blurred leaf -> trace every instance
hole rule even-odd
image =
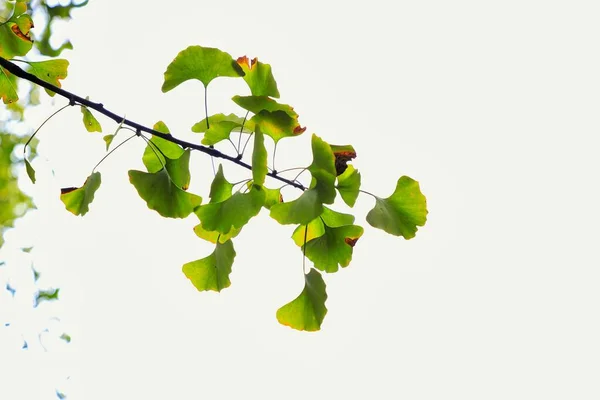
[[[320,330],[323,320],[327,312],[327,308],[325,306],[325,302],[327,298],[326,287],[321,275],[318,271],[312,269],[305,277],[305,285],[304,289],[296,299],[280,308],[277,312],[277,318],[280,323],[297,330],[310,331],[316,331]]]
[[[12,16],[6,21],[0,24],[0,56],[6,59],[10,59],[16,56],[24,56],[29,52],[33,45],[33,41],[31,37],[30,30],[33,26],[33,21],[27,13],[27,4],[25,0],[16,0]]]
[[[253,96],[270,96],[276,98],[280,97],[276,82],[272,74],[271,65],[259,62],[257,57],[250,61],[246,56],[237,58],[237,62],[245,73],[244,78],[250,89]]]
[[[102,132],[102,129],[100,124],[90,111],[85,106],[81,106],[81,111],[83,115],[83,123],[85,127],[88,132]]]
[[[89,204],[93,201],[95,193],[101,184],[101,174],[98,172],[93,172],[86,180],[83,186],[79,188],[74,187],[61,189],[61,194],[60,196],[61,200],[65,205],[67,210],[76,215],[85,215],[89,210]]]
[[[34,307],[37,307],[41,302],[46,301],[51,301],[58,300],[58,297],[60,289],[56,288],[57,289],[39,290],[36,294]]]
[[[35,171],[27,159],[25,159],[24,162],[25,162],[26,170],[28,176],[34,185],[36,181],[35,172]]]
[[[67,73],[69,62],[64,59],[55,59],[39,62],[28,62],[29,67],[27,71],[40,79],[60,88],[62,83],[59,80],[67,78]],[[56,95],[53,91],[46,89],[46,92],[51,96]]]
[[[347,169],[343,173],[337,177],[337,185],[336,187],[341,196],[343,200],[348,206],[353,207],[355,203],[359,193],[361,181],[361,176],[359,172],[352,165],[348,165]]]
[[[71,336],[65,333],[63,333],[62,335],[61,333],[60,339],[64,340],[66,343],[70,343],[72,339],[71,340]]]
[[[426,199],[420,190],[418,182],[406,176],[402,176],[398,181],[394,193],[389,197],[385,199],[375,197],[376,202],[375,207],[366,215],[367,222],[376,228],[382,229],[386,232],[398,236],[402,236],[406,239],[413,238],[418,230],[417,226],[422,226],[426,223],[427,212]]]
[[[231,239],[223,243],[217,242],[215,250],[210,256],[205,258],[184,264],[182,270],[185,275],[199,291],[203,291],[210,290],[219,292],[223,289],[229,287],[231,283],[229,277],[232,270],[232,265],[236,255]]]
[[[239,77],[245,75],[242,70],[229,54],[218,49],[199,46],[190,46],[179,53],[176,57],[169,65],[164,74],[164,82],[162,86],[162,91],[167,92],[184,82],[190,79],[196,79],[202,82],[206,88],[211,81],[218,77]]]

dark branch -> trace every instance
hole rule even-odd
[[[96,111],[115,121],[117,124],[121,123],[130,127],[136,130],[142,131],[179,145],[186,149],[188,148],[202,152],[217,158],[225,159],[251,171],[253,167],[237,157],[227,155],[213,148],[206,147],[201,145],[181,140],[171,135],[160,132],[120,116],[104,108],[103,104],[90,101],[42,80],[35,76],[25,71],[13,63],[1,57],[0,58],[0,65],[8,71],[18,77],[27,80],[53,92],[69,100],[71,105],[80,104]],[[302,190],[307,189],[300,183],[286,179],[271,172],[266,175],[275,179]]]

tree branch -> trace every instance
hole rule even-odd
[[[252,170],[252,166],[242,161],[240,157],[234,157],[223,153],[213,148],[181,140],[171,135],[160,132],[118,115],[104,108],[103,104],[90,101],[66,90],[60,88],[42,80],[35,76],[25,71],[13,63],[1,57],[0,58],[0,65],[8,71],[18,77],[31,82],[51,91],[69,100],[71,106],[78,104],[83,105],[98,112],[115,121],[117,124],[122,123],[138,131],[142,131],[179,145],[186,149],[188,148],[202,152],[217,158],[221,158],[229,161],[249,170]],[[270,171],[267,175],[275,179],[302,190],[307,188],[300,183],[282,177]]]

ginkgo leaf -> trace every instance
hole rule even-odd
[[[285,305],[278,310],[276,316],[281,325],[285,325],[297,330],[308,331],[318,331],[321,327],[321,325],[327,312],[325,304],[327,297],[325,283],[320,273],[312,268],[309,274],[305,275],[305,285],[303,290],[299,296],[291,302]]]
[[[325,228],[323,222],[320,218],[316,218],[305,225],[300,225],[293,231],[292,238],[296,245],[300,247],[304,246],[304,244],[318,237],[322,236],[325,232]]]
[[[306,257],[312,261],[317,269],[330,273],[338,271],[338,265],[342,267],[348,266],[352,258],[353,247],[356,242],[362,235],[364,230],[361,226],[355,225],[346,225],[338,227],[330,227],[324,224],[324,234],[311,240],[306,243],[305,252]]]
[[[201,203],[201,197],[184,191],[172,182],[166,169],[162,169],[154,173],[149,173],[133,170],[129,170],[129,179],[136,189],[141,198],[146,201],[148,208],[157,211],[161,216],[172,218],[185,218],[197,208]]]
[[[272,74],[271,65],[259,62],[257,57],[250,61],[246,56],[237,58],[237,62],[241,67],[245,74],[243,77],[250,89],[253,96],[268,96],[276,98],[280,97],[276,82]]]
[[[338,176],[344,173],[348,167],[347,163],[353,159],[357,156],[353,146],[349,145],[330,145],[335,158],[335,162],[336,174]]]
[[[225,200],[220,202],[207,204],[200,207],[195,212],[205,229],[226,234],[233,228],[242,228],[250,219],[258,214],[265,201],[265,192],[259,185],[253,185],[247,194],[238,192]]]
[[[219,166],[212,183],[209,196],[210,198],[210,203],[218,203],[226,200],[231,197],[232,193],[233,186],[224,176],[222,164],[219,164]]]
[[[114,134],[105,135],[103,138],[106,144],[106,151],[108,151],[114,139],[118,133],[121,129],[124,123],[124,120],[120,122],[116,129]]]
[[[313,184],[310,185],[318,192],[320,201],[326,204],[333,204],[336,195],[335,186],[336,173],[335,168],[335,160],[330,145],[313,133],[311,145],[313,156],[313,163],[307,168],[313,177]]]
[[[30,31],[33,26],[33,21],[27,13],[27,2],[24,0],[16,0],[11,17],[7,21],[3,21],[0,25],[0,56],[6,59],[10,59],[16,56],[24,56],[30,51],[33,45],[33,41],[31,37]]]
[[[26,159],[24,160],[26,168],[26,173],[34,185],[36,181],[35,171],[28,160]]]
[[[195,45],[187,48],[180,52],[167,68],[164,74],[164,82],[162,86],[162,92],[168,92],[180,84],[190,79],[196,79],[202,82],[206,88],[212,80],[218,77],[239,77],[244,75],[244,72],[234,59],[227,53],[215,48],[204,47]]]
[[[281,224],[298,224],[305,225],[323,213],[323,204],[320,200],[319,193],[314,189],[307,189],[298,199],[288,202],[284,202],[272,205],[270,211],[270,216]]]
[[[193,228],[194,232],[199,238],[203,239],[212,243],[216,243],[218,239],[218,241],[223,243],[237,236],[241,232],[241,228],[232,228],[227,234],[222,234],[216,231],[211,231],[204,229],[201,223],[200,223]]]
[[[267,209],[271,209],[272,206],[283,202],[283,198],[281,194],[281,189],[279,188],[275,189],[271,189],[264,187],[263,188],[264,192],[265,190],[266,195],[264,207]]]
[[[231,284],[229,276],[231,274],[233,262],[236,255],[231,239],[223,243],[217,242],[216,247],[213,253],[205,258],[184,264],[182,270],[185,275],[199,291],[205,291],[210,290],[219,292],[223,289],[229,287]]]
[[[226,114],[216,114],[208,117],[208,125],[206,119],[201,120],[192,126],[192,131],[199,133],[205,132],[202,140],[202,144],[207,145],[213,145],[229,138],[233,130],[239,132],[242,127],[244,133],[250,133],[254,131],[254,123],[249,120],[244,122],[244,118],[239,117],[234,114],[224,115]]]
[[[16,82],[14,76],[8,71],[3,68],[0,68],[0,96],[2,99],[4,104],[10,104],[16,102],[18,99],[18,95],[16,89]]]
[[[64,59],[55,59],[39,62],[28,62],[29,67],[27,72],[29,72],[42,80],[60,88],[61,84],[60,79],[66,79],[69,62]],[[46,92],[53,97],[56,93],[46,88]]]
[[[254,134],[254,145],[252,157],[252,172],[253,180],[254,184],[261,186],[264,184],[266,176],[268,171],[267,164],[267,151],[264,142],[264,135],[259,127]]]
[[[76,215],[85,215],[89,210],[89,204],[93,201],[95,193],[101,184],[101,176],[100,172],[93,172],[86,180],[83,186],[79,188],[74,187],[61,189],[60,199],[65,205],[67,210]]]
[[[269,112],[282,111],[292,118],[297,120],[298,115],[290,105],[282,104],[266,96],[242,96],[236,95],[231,99],[239,106],[255,114],[257,114],[264,110]]]
[[[418,230],[417,226],[422,226],[426,223],[427,212],[426,197],[421,193],[418,182],[406,176],[402,176],[398,181],[394,192],[390,197],[383,199],[375,196],[376,203],[374,208],[367,214],[366,218],[367,222],[373,226],[393,235],[402,236],[406,239],[413,238]]]
[[[88,132],[102,132],[102,129],[100,124],[90,111],[85,106],[81,106],[81,111],[83,115],[83,123],[85,127]]]
[[[266,135],[271,137],[275,143],[285,137],[290,137],[302,134],[306,129],[299,125],[297,118],[293,118],[283,111],[279,110],[275,111],[268,111],[264,110],[253,116],[250,120],[256,127],[255,129],[259,129]]]
[[[352,165],[348,165],[346,170],[342,174],[337,177],[337,183],[336,187],[341,196],[343,200],[348,206],[353,207],[355,203],[359,193],[361,181],[361,176],[359,172]]]
[[[152,136],[143,153],[142,160],[148,172],[153,173],[158,171],[165,167],[166,163],[165,156],[172,160],[178,159],[183,155],[184,150],[181,146],[157,136]],[[160,121],[153,125],[153,129],[161,133],[170,134],[170,131],[164,122]]]
[[[58,300],[60,289],[56,288],[57,289],[40,290],[36,293],[35,298],[34,308],[35,307],[37,307],[41,302],[46,301],[53,301]]]

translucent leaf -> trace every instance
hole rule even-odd
[[[169,65],[164,74],[164,82],[162,86],[162,91],[167,92],[184,82],[190,79],[196,79],[202,82],[205,87],[214,79],[218,77],[239,77],[245,75],[241,68],[229,54],[218,49],[199,46],[190,46],[179,53],[176,57]]]
[[[338,176],[342,174],[346,171],[347,167],[347,163],[353,159],[357,156],[353,146],[349,145],[330,145],[335,158],[335,162],[336,174]]]
[[[156,211],[161,215],[165,217],[176,218],[185,218],[197,208],[201,203],[201,197],[187,192],[181,189],[171,181],[166,169],[162,169],[155,173],[149,173],[133,170],[129,170],[129,179],[136,189],[141,198],[146,201],[148,208]]]
[[[300,197],[293,201],[280,203],[272,205],[270,211],[270,216],[281,224],[298,224],[305,225],[323,213],[323,206],[318,193],[315,189],[307,189]]]
[[[261,186],[264,184],[266,175],[268,171],[267,164],[267,151],[264,142],[264,136],[261,129],[257,129],[254,135],[254,145],[252,157],[252,172],[253,180],[254,184]]]
[[[14,76],[6,70],[0,67],[0,96],[2,99],[4,104],[10,104],[16,102],[18,98],[16,83]]]
[[[341,196],[343,200],[348,206],[353,207],[355,203],[359,193],[361,181],[361,176],[359,172],[352,165],[348,165],[347,169],[343,173],[337,177],[337,185],[336,187]]]
[[[236,95],[231,99],[239,106],[255,114],[257,114],[264,110],[269,112],[282,111],[292,118],[297,120],[298,115],[290,105],[282,104],[266,96],[242,96]]]
[[[165,156],[172,160],[178,159],[183,155],[184,151],[182,147],[174,143],[157,136],[152,136],[149,143],[146,147],[142,157],[142,161],[146,167],[148,172],[152,173],[157,172],[163,168],[166,164]],[[153,129],[161,133],[170,134],[168,127],[161,120],[153,126]]]
[[[218,239],[218,241],[223,243],[237,236],[240,232],[242,228],[232,228],[228,233],[222,234],[216,231],[211,231],[204,229],[201,223],[194,227],[194,232],[199,238],[203,239],[212,243],[216,243]]]
[[[63,333],[62,335],[61,333],[60,339],[65,341],[66,343],[70,343],[72,339],[71,340],[71,336],[65,333]]]
[[[114,139],[122,127],[124,122],[125,121],[121,121],[117,127],[114,134],[105,135],[103,138],[106,144],[106,150],[108,151]]]
[[[281,193],[281,189],[279,188],[275,189],[271,189],[264,187],[263,188],[264,192],[265,190],[266,195],[264,207],[270,210],[272,206],[283,202],[283,199]]]
[[[306,128],[301,127],[298,122],[297,118],[293,118],[283,111],[274,111],[272,112],[264,110],[253,116],[250,120],[256,127],[255,129],[259,129],[266,135],[271,137],[275,143],[285,137],[290,137],[302,134]]]
[[[60,79],[66,79],[69,62],[64,59],[55,59],[51,60],[38,62],[29,62],[28,72],[29,72],[42,80],[60,88],[61,84]],[[53,91],[46,89],[46,92],[51,96],[56,95]]]
[[[234,114],[224,115],[226,114],[216,114],[208,117],[208,123],[209,127],[207,130],[207,122],[205,118],[193,125],[192,130],[194,132],[200,133],[205,132],[204,136],[202,140],[202,144],[207,145],[214,145],[230,137],[232,131],[239,131],[243,124],[244,127],[243,133],[249,133],[254,131],[254,123],[248,120],[244,124],[244,118],[239,117]]]
[[[223,243],[217,242],[215,250],[212,254],[205,258],[184,264],[182,270],[185,275],[199,291],[205,291],[210,290],[219,292],[223,289],[229,287],[231,283],[229,277],[232,270],[232,265],[236,254],[231,239]]]
[[[61,189],[60,199],[65,205],[67,210],[76,215],[85,215],[89,210],[89,204],[93,201],[95,193],[101,184],[101,174],[98,172],[93,172],[86,180],[83,186],[79,188],[74,187]]]
[[[258,184],[251,187],[248,193],[243,194],[239,192],[221,202],[211,203],[199,207],[196,213],[202,224],[205,229],[225,234],[229,232],[233,228],[242,228],[250,219],[258,214],[265,201],[265,192]]]
[[[311,240],[306,243],[305,254],[314,264],[315,268],[330,273],[338,271],[338,264],[342,267],[348,266],[352,258],[353,249],[354,245],[364,232],[363,228],[357,225],[346,225],[338,227],[330,227],[324,224],[324,234]]]
[[[326,204],[333,204],[336,195],[335,186],[336,173],[335,168],[335,160],[330,145],[313,133],[311,145],[313,156],[313,161],[308,169],[313,178],[313,184],[310,185],[318,192],[320,201]]]
[[[32,182],[33,183],[35,184],[36,180],[35,173],[35,171],[28,160],[27,159],[23,160],[25,161],[26,171],[28,176]]]
[[[324,306],[327,298],[326,287],[321,275],[318,271],[311,269],[310,273],[305,276],[305,286],[302,292],[296,299],[280,308],[276,315],[279,322],[294,329],[306,331],[318,331],[321,326],[328,309]]]
[[[57,289],[41,290],[40,290],[36,293],[34,307],[37,307],[41,302],[46,301],[51,301],[58,300],[58,297],[60,289],[56,288]]]
[[[11,17],[7,21],[3,21],[0,25],[0,56],[6,59],[10,59],[16,56],[24,56],[30,51],[33,45],[33,41],[31,37],[30,30],[33,26],[33,21],[29,15],[25,14],[27,11],[27,4],[25,0],[17,0],[14,4],[14,10]]]
[[[100,124],[90,111],[85,106],[81,106],[81,111],[83,115],[83,123],[85,127],[88,132],[102,132],[102,129]]]
[[[211,184],[211,188],[209,196],[210,198],[210,203],[218,203],[226,200],[231,197],[232,193],[233,186],[224,176],[222,164],[219,164],[219,166],[212,183]]]
[[[270,65],[259,62],[257,57],[250,61],[246,56],[244,56],[237,59],[237,62],[241,67],[245,74],[243,77],[250,89],[253,96],[270,96],[276,98],[280,96],[275,79],[274,79]]]
[[[294,231],[292,235],[293,240],[297,246],[302,247],[306,242],[310,241],[315,238],[322,236],[325,232],[325,228],[323,222],[320,218],[316,218],[310,222],[306,225],[301,225],[297,227]]]
[[[425,196],[421,193],[418,182],[404,175],[398,180],[396,188],[394,192],[390,197],[383,199],[376,197],[376,202],[375,207],[366,215],[367,222],[373,226],[393,235],[402,236],[406,239],[413,238],[418,230],[417,226],[423,226],[426,221],[427,213],[426,200]]]

